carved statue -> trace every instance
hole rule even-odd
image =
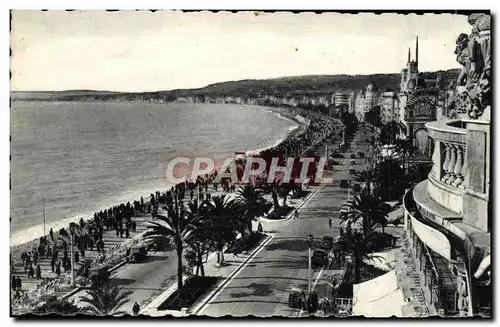
[[[463,33],[459,35],[456,41],[456,47],[455,52],[457,62],[462,65],[462,69],[458,78],[454,96],[448,108],[457,110],[460,112],[467,112],[471,118],[476,119],[480,117],[487,106],[491,105],[491,42],[490,38],[491,18],[489,15],[481,14],[473,14],[469,16],[468,21],[472,26],[472,31],[469,37]]]

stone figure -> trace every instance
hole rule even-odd
[[[462,65],[462,69],[458,78],[454,96],[448,108],[455,109],[460,112],[467,112],[471,118],[476,119],[480,117],[487,106],[491,105],[491,42],[490,38],[491,18],[489,15],[481,14],[473,14],[469,16],[468,21],[472,26],[472,31],[470,35],[462,33],[457,37],[455,53],[457,62]]]

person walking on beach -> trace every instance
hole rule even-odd
[[[140,307],[138,303],[136,302],[135,302],[132,309],[133,313],[133,315],[138,315],[140,311]]]

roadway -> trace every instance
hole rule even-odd
[[[342,179],[350,179],[348,160],[344,158],[342,166],[335,166],[335,171],[325,171],[325,178],[333,177],[335,182],[331,184],[323,184],[318,191],[299,211],[299,217],[281,222],[270,222],[263,224],[264,231],[274,235],[273,239],[210,301],[196,314],[217,317],[228,315],[238,317],[252,315],[261,317],[280,316],[294,317],[299,315],[299,310],[288,308],[288,296],[293,287],[307,291],[308,277],[308,251],[307,234],[315,235],[315,241],[319,242],[323,236],[327,235],[335,237],[339,235],[338,224],[338,217],[341,206],[348,198],[348,191],[337,186]],[[323,271],[318,269],[314,270],[312,281],[321,280]],[[321,289],[323,294],[326,287],[318,283],[315,290]],[[328,219],[333,218],[333,228],[329,229]],[[323,151],[323,147],[319,146],[317,151]]]

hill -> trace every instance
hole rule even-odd
[[[229,96],[258,97],[266,94],[287,95],[332,93],[339,91],[350,91],[363,90],[370,84],[375,84],[380,91],[398,90],[400,83],[400,74],[374,74],[370,75],[313,75],[284,77],[260,80],[245,80],[224,82],[212,84],[202,88],[192,89],[179,89],[166,91],[144,92],[135,93],[129,92],[117,92],[86,90],[77,90],[46,92],[11,92],[11,97],[16,100],[57,100],[61,101],[86,100],[114,100],[119,99],[125,101],[162,99],[168,101],[174,100],[178,97],[195,96]],[[453,69],[448,71],[430,72],[424,73],[426,77],[436,76],[440,72],[448,82],[457,78],[459,70]]]

